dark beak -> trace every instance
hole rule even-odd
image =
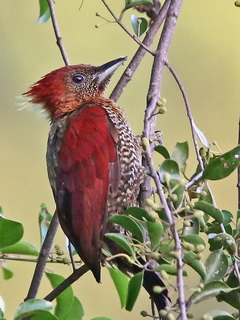
[[[102,65],[103,66],[97,67],[95,75],[98,79],[98,83],[100,84],[106,80],[108,80],[114,72],[127,58],[126,55],[125,57],[121,57],[117,59],[111,61]]]

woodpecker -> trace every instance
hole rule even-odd
[[[47,162],[48,174],[54,197],[61,227],[83,261],[92,272],[97,282],[101,280],[100,273],[102,256],[101,251],[103,245],[106,228],[111,232],[111,225],[107,224],[107,218],[112,215],[120,214],[128,207],[136,205],[141,183],[144,178],[144,169],[141,162],[141,150],[139,141],[133,133],[125,117],[123,110],[113,101],[105,97],[104,92],[114,71],[125,61],[127,57],[121,57],[100,66],[94,66],[85,64],[66,66],[51,72],[30,87],[29,91],[24,94],[30,103],[40,105],[50,120],[50,128],[47,151]],[[153,273],[145,274],[145,287],[150,294],[154,295],[153,289],[153,285],[164,285],[160,279]],[[147,279],[155,277],[152,286]],[[159,307],[165,307],[165,303]]]

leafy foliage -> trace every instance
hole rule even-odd
[[[148,23],[146,19],[144,18],[140,18],[134,15],[131,15],[131,21],[133,29],[136,35],[139,37],[143,34],[144,34],[147,29],[148,25]]]
[[[39,14],[38,23],[42,24],[43,23],[47,22],[50,18],[50,12],[47,0],[39,0],[40,13]]]
[[[239,216],[238,214],[235,231],[232,226],[233,216],[231,212],[217,208],[212,203],[212,197],[208,196],[205,180],[196,181],[187,191],[184,185],[184,181],[188,155],[188,146],[186,142],[177,144],[171,155],[165,147],[161,146],[155,147],[155,151],[159,153],[165,158],[159,167],[159,179],[161,183],[166,197],[178,225],[179,238],[181,242],[184,266],[182,271],[184,276],[187,276],[187,266],[191,267],[200,277],[199,289],[188,298],[194,303],[198,303],[212,297],[223,300],[235,307],[239,304],[239,296],[240,292],[237,281],[230,281],[229,268],[231,268],[230,257],[235,258],[237,245],[235,240],[240,238]],[[129,256],[128,261],[139,265],[138,256],[154,259],[157,264],[155,271],[160,271],[163,276],[169,275],[177,276],[176,260],[178,255],[165,215],[163,206],[155,200],[147,198],[148,209],[130,208],[122,215],[119,221],[123,220],[125,225],[119,224],[131,233],[123,236],[132,249],[124,250]],[[207,244],[203,238],[203,234],[207,234],[211,252],[204,263],[201,254],[204,250],[206,255]],[[231,168],[236,165],[236,157],[232,156],[230,160],[229,155],[236,155],[236,148],[235,148],[227,153],[228,163]],[[225,174],[225,167],[218,162],[211,162],[216,164],[218,172],[218,180]],[[136,291],[132,292],[134,302],[139,292],[140,274],[139,282],[136,286]],[[138,227],[136,232],[132,226],[133,220]],[[109,220],[118,223],[118,219],[110,218]],[[144,242],[138,243],[144,234]],[[143,273],[145,268],[146,259],[142,266]],[[112,240],[119,244],[117,240],[112,236]],[[128,303],[125,309],[130,310]],[[227,299],[229,294],[233,299]],[[230,317],[223,312],[224,317]],[[137,275],[130,280],[129,287],[131,282]],[[223,159],[227,159],[224,154]],[[233,277],[234,271],[230,275]],[[223,228],[227,229],[223,232]]]

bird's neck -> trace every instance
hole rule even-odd
[[[106,110],[110,117],[111,119],[110,115],[114,115],[118,120],[120,120],[124,118],[124,111],[113,101],[103,96],[99,96],[87,100],[82,102],[80,105],[80,103],[73,107],[74,106],[68,106],[68,109],[65,105],[65,109],[61,108],[61,112],[58,112],[59,108],[56,112],[52,113],[51,117],[53,122],[58,119],[72,114],[75,113],[81,112],[84,108],[89,107],[96,106],[96,105],[100,106]]]

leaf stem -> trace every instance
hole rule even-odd
[[[115,101],[115,102],[118,100],[126,86],[133,76],[141,62],[147,52],[142,46],[141,47],[140,45],[135,54],[119,80],[112,93],[109,98]],[[171,2],[171,0],[166,0],[160,10],[156,18],[151,26],[148,31],[142,43],[149,48],[151,44],[152,44],[155,37],[162,24],[166,17],[169,6]]]
[[[154,55],[154,51],[153,53],[143,42],[142,43],[138,37],[132,34],[131,33],[122,23],[121,20],[121,18],[117,18],[116,16],[109,6],[106,2],[105,0],[101,0],[104,5],[112,16],[117,24],[134,40],[137,44],[141,46],[148,52],[152,55]]]
[[[61,293],[73,283],[76,281],[88,271],[89,271],[89,268],[85,265],[84,265],[77,269],[66,279],[44,298],[44,299],[48,301],[52,301]]]
[[[202,171],[204,170],[204,167],[202,159],[199,152],[199,148],[197,139],[197,135],[195,130],[193,122],[194,124],[193,116],[191,110],[189,101],[184,87],[183,84],[177,74],[171,66],[167,60],[166,59],[165,64],[174,78],[182,94],[186,109],[188,118],[189,118],[190,125],[192,136],[194,146],[196,155],[199,163],[199,165]]]

